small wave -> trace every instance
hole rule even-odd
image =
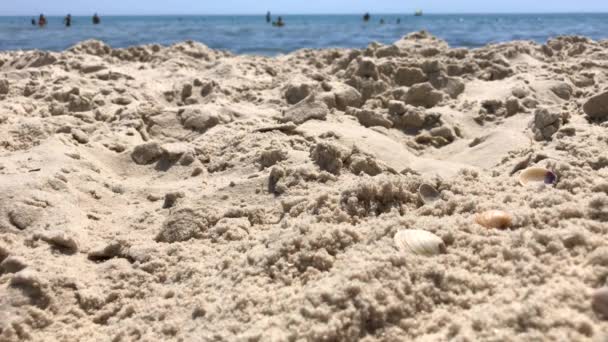
[[[287,53],[297,49],[287,49],[275,47],[274,47],[255,46],[257,47],[249,47],[237,49],[236,52],[240,54],[252,54],[269,55],[273,55],[283,53]]]

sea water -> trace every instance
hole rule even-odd
[[[126,47],[135,45],[156,43],[166,45],[186,40],[199,41],[215,49],[222,49],[241,54],[277,55],[303,48],[327,48],[332,47],[363,48],[373,41],[388,44],[413,31],[426,30],[445,40],[453,47],[478,47],[486,44],[517,40],[531,40],[542,43],[549,38],[561,35],[583,35],[596,40],[608,38],[608,14],[482,14],[426,15],[417,17],[410,14],[396,15],[373,14],[370,22],[364,22],[361,15],[282,15],[286,26],[279,28],[265,22],[265,14],[255,16],[102,16],[100,25],[92,25],[91,17],[73,17],[72,27],[63,27],[63,17],[47,17],[48,25],[44,28],[32,26],[30,17],[0,17],[0,50],[35,49],[60,51],[88,38],[101,40],[113,47]]]

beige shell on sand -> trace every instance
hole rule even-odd
[[[592,308],[595,313],[603,319],[608,319],[608,287],[604,287],[594,291],[592,295]]]
[[[440,193],[432,186],[426,183],[422,183],[419,187],[418,190],[418,194],[423,203],[428,204],[434,202],[438,200],[440,196]]]
[[[551,171],[541,167],[530,167],[522,171],[519,176],[519,182],[522,186],[533,185],[540,185],[545,184],[550,186],[555,184],[557,181],[557,175]]]
[[[410,253],[430,256],[445,253],[446,249],[445,245],[442,239],[433,233],[427,231],[414,229],[408,229],[406,230],[401,230],[396,233],[394,237],[394,241],[399,250]]]
[[[490,210],[480,213],[475,216],[475,222],[487,228],[497,228],[502,229],[510,227],[512,225],[513,217],[511,214],[501,210]]]

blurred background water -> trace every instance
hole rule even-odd
[[[398,15],[388,15],[372,14],[371,20],[365,24],[359,15],[283,15],[286,26],[278,28],[266,23],[263,15],[255,16],[102,16],[101,25],[92,25],[90,17],[73,17],[72,27],[63,27],[63,17],[47,17],[48,25],[42,29],[31,25],[31,17],[0,17],[0,50],[34,49],[51,50],[63,50],[85,39],[99,39],[114,47],[125,47],[135,45],[157,43],[166,45],[185,40],[199,41],[215,49],[224,49],[235,53],[271,55],[290,52],[302,48],[316,48],[339,47],[363,48],[371,42],[392,43],[408,33],[424,29],[445,40],[453,47],[478,47],[486,44],[514,40],[533,40],[541,43],[552,37],[560,35],[583,35],[598,40],[608,38],[608,14],[508,14],[428,15],[417,17],[410,14]],[[386,23],[380,24],[381,18]]]

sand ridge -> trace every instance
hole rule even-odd
[[[590,304],[593,291],[605,285],[608,272],[608,145],[607,42],[578,37],[559,37],[541,45],[522,40],[475,49],[455,49],[425,32],[414,32],[392,45],[371,44],[367,49],[302,50],[273,58],[230,54],[193,42],[114,49],[98,41],[85,41],[64,52],[18,51],[0,52],[0,341],[45,340],[154,341],[283,341],[602,340],[608,330]],[[441,237],[447,253],[430,257],[404,253],[396,248],[392,238],[400,229],[422,229]],[[558,174],[556,187],[522,187],[516,178],[523,167],[543,166]],[[514,216],[510,229],[487,229],[475,223],[475,214],[490,209],[502,209]],[[440,191],[440,200],[424,205],[416,190],[425,181]]]

